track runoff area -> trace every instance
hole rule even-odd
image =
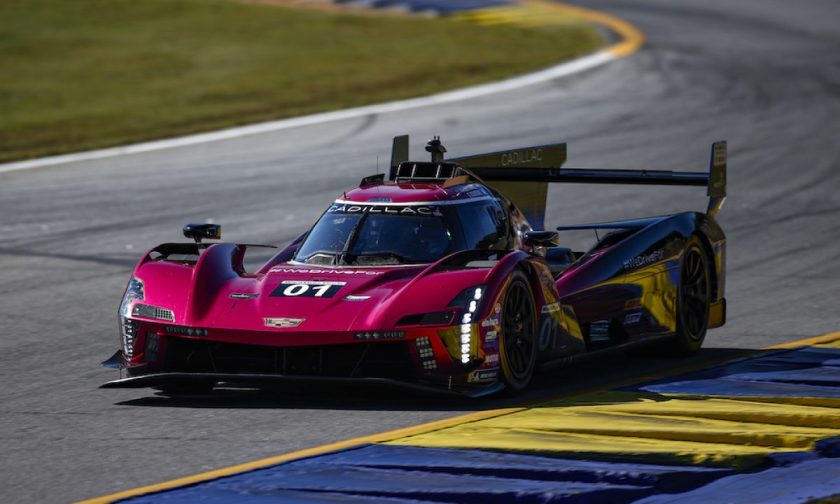
[[[840,332],[758,351],[749,357],[704,368],[520,407],[491,410],[296,452],[92,499],[84,502],[177,503],[185,502],[226,503],[292,502],[297,503],[429,503],[590,502],[686,503],[690,502],[769,503],[804,502],[840,494]],[[536,26],[550,23],[554,9],[589,19],[620,34],[623,39],[609,49],[616,57],[632,53],[641,45],[642,35],[627,23],[597,12],[535,0],[516,2],[501,0],[355,0],[343,2],[383,8],[402,7],[415,11],[434,11],[481,23],[508,23]]]

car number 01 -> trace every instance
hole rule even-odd
[[[342,282],[295,281],[283,281],[273,292],[270,296],[277,297],[307,297],[330,298],[334,296],[341,288],[346,283]]]
[[[309,286],[304,284],[294,284],[286,287],[283,292],[283,295],[292,297],[306,294],[310,289],[311,286],[314,292],[314,297],[323,297],[325,293],[332,287],[329,285]]]

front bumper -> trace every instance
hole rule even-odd
[[[121,379],[106,383],[105,388],[161,387],[189,382],[217,382],[229,387],[264,388],[287,383],[337,384],[394,388],[410,391],[476,396],[492,393],[500,389],[495,378],[479,371],[480,361],[464,365],[452,359],[444,341],[432,330],[426,329],[406,332],[406,337],[398,340],[300,346],[271,346],[214,340],[205,336],[189,337],[150,330],[138,331],[130,357],[120,350],[102,364],[107,367],[121,370]]]
[[[249,381],[262,383],[300,380],[350,382],[357,380],[379,384],[396,383],[402,388],[465,391],[477,391],[492,387],[497,379],[495,360],[485,362],[485,348],[481,344],[478,324],[472,324],[473,333],[472,348],[475,359],[467,363],[461,363],[461,326],[415,326],[393,331],[374,331],[358,333],[301,333],[290,331],[248,331],[196,328],[136,318],[121,320],[122,326],[130,326],[130,338],[123,337],[123,349],[102,364],[108,367],[125,370],[127,378],[140,378],[152,375],[209,377],[213,375],[261,377]]]

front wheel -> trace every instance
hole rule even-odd
[[[526,275],[522,272],[517,270],[512,275],[504,297],[501,315],[500,360],[502,371],[502,378],[509,394],[518,394],[526,388],[533,376],[536,359],[536,318],[534,298]]]
[[[707,255],[699,238],[693,235],[686,244],[681,263],[680,284],[678,288],[676,316],[676,334],[669,348],[671,354],[682,356],[686,356],[696,353],[700,348],[704,340],[708,325],[711,300],[711,283],[709,263]]]

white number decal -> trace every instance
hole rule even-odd
[[[345,282],[327,281],[308,281],[302,280],[298,281],[290,280],[285,280],[273,291],[272,296],[289,297],[306,297],[331,298],[337,294],[345,284]]]
[[[315,291],[315,297],[321,297],[325,295],[330,289],[333,285],[316,285],[318,286],[313,286],[313,287]]]
[[[299,296],[305,294],[308,290],[310,286],[303,284],[292,284],[285,288],[283,292],[283,296],[291,296],[289,297]]]

